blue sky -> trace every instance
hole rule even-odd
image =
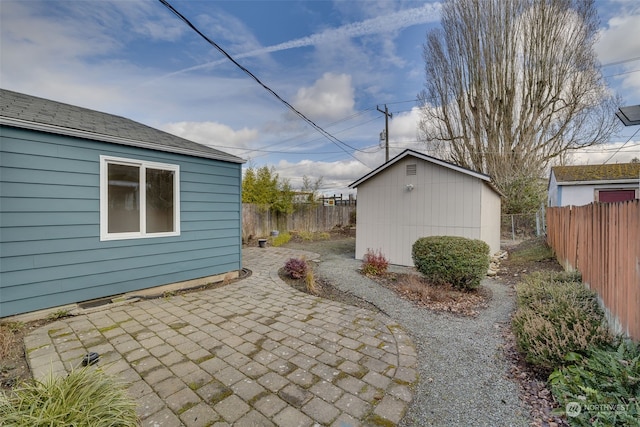
[[[67,1],[1,0],[0,5],[0,87],[119,115],[246,158],[254,166],[273,165],[281,177],[290,179],[293,187],[301,186],[301,176],[322,177],[324,193],[347,193],[346,185],[383,163],[385,154],[377,142],[384,127],[384,116],[375,109],[386,104],[394,116],[390,121],[391,157],[406,148],[421,149],[416,136],[416,96],[424,84],[422,48],[427,30],[439,25],[440,4],[435,1],[203,1],[169,0],[173,6],[274,91],[346,145],[330,141],[309,126],[191,30],[157,0]],[[597,0],[602,28],[597,50],[601,64],[622,63],[601,68],[611,89],[621,95],[624,105],[640,104],[640,0]],[[600,163],[617,152],[612,161],[624,162],[640,155],[640,134],[630,138],[637,129],[629,126],[613,137],[608,145],[577,154],[574,163]]]

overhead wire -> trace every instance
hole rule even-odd
[[[263,151],[267,152],[266,148],[282,144],[286,142],[298,138],[296,137],[292,137],[286,139],[282,141],[275,142],[271,144],[265,145],[258,149],[243,149],[240,155],[254,151]],[[335,133],[340,133],[366,124],[372,121],[380,119],[379,117],[375,117],[372,119],[368,120],[347,128],[341,129]],[[314,138],[314,139],[302,141],[296,144],[291,146],[293,148],[302,145],[306,145],[315,142],[321,139],[319,138]],[[368,154],[372,153],[371,151],[367,151],[365,147],[364,149],[359,149],[360,152]],[[330,126],[344,121],[348,119],[342,119],[332,123],[328,125]],[[362,114],[358,113],[351,116],[356,117]],[[296,152],[291,152],[292,154],[296,154]]]
[[[356,151],[362,151],[340,140],[316,124],[316,123],[294,107],[263,82],[255,75],[245,67],[238,62],[218,44],[203,33],[183,15],[178,11],[166,0],[159,0],[160,2],[208,43],[221,53],[230,61],[262,87],[296,115],[340,148],[346,153],[355,159],[359,161],[353,154],[340,145],[341,144],[350,149]]]
[[[631,70],[623,72],[621,72],[604,76],[602,77],[605,78],[606,78],[618,76],[626,74],[630,74],[632,73],[639,72],[640,70],[640,69],[634,69],[636,70]]]
[[[606,164],[610,160],[617,154],[637,135],[640,130],[640,126],[627,140],[627,141],[620,146],[603,164]]]
[[[238,62],[218,44],[203,33],[188,19],[178,11],[166,0],[158,0],[168,9],[207,42],[222,54],[230,61],[284,105],[297,116],[303,120],[327,139],[337,146],[344,152],[366,166],[364,163],[343,147],[345,147],[358,152],[367,153],[367,151],[354,147],[339,139],[318,125],[288,102],[272,89],[264,83],[254,74],[249,70]],[[640,56],[601,65],[601,68],[616,65],[622,64],[640,59]],[[332,123],[330,125],[351,119],[365,113],[368,110],[364,110]],[[632,136],[607,159],[606,163],[622,149],[638,132],[638,129]],[[413,102],[420,102],[419,98],[410,100],[390,102],[389,105]],[[609,77],[636,72],[640,70],[634,70],[611,75],[604,77]],[[247,149],[246,152],[257,151],[268,151],[261,149]],[[410,111],[412,110],[405,110],[399,112]],[[355,127],[362,125],[362,124],[354,126]],[[347,130],[352,128],[348,128],[343,130]]]
[[[600,68],[611,66],[618,65],[626,63],[635,61],[640,60],[640,56],[636,57],[635,57],[617,61],[601,65]]]

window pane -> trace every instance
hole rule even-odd
[[[174,171],[152,169],[146,168],[146,217],[147,233],[170,232],[174,231]]]
[[[139,167],[114,164],[108,164],[108,233],[140,232],[140,212],[139,199],[140,195],[139,180]]]

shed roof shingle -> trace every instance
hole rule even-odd
[[[552,168],[554,174],[557,182],[601,181],[633,179],[638,179],[640,175],[640,163],[622,163],[618,164],[588,165],[556,166]]]
[[[0,89],[0,124],[11,126],[31,129],[71,136],[83,137],[103,141],[195,156],[237,163],[244,163],[243,159],[208,146],[196,143],[123,117],[84,108],[11,91],[4,89]]]

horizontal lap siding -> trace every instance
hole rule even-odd
[[[3,127],[1,132],[0,163],[0,317],[187,280],[233,271],[241,268],[240,165],[193,157]],[[180,165],[181,236],[109,241],[100,242],[99,185],[99,155],[105,155]]]

